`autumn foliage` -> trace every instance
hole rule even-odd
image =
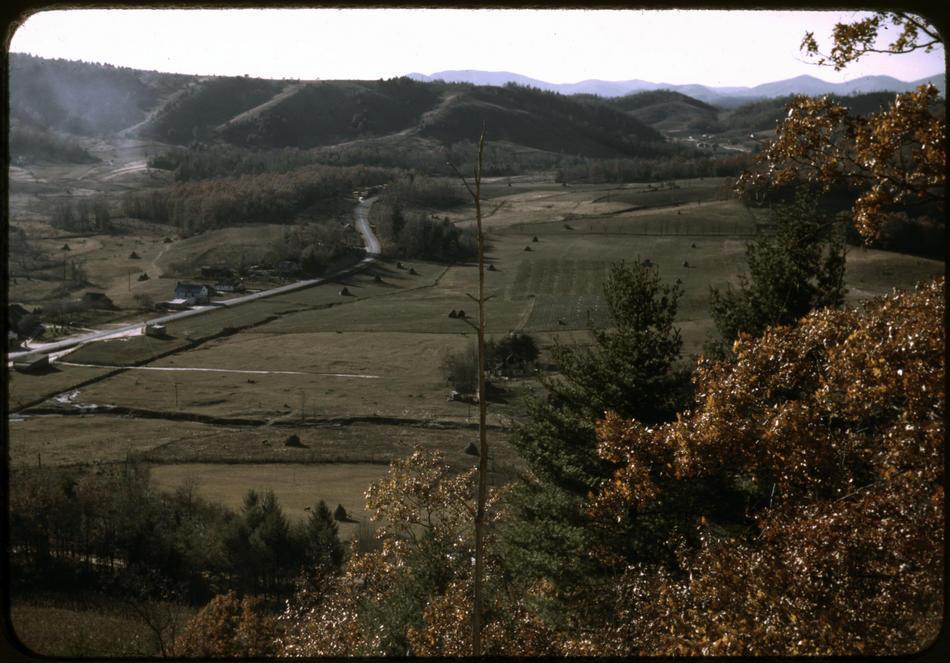
[[[887,215],[909,204],[936,204],[943,210],[946,175],[946,123],[930,111],[938,97],[937,89],[929,84],[911,92],[897,95],[892,103],[882,111],[864,117],[851,115],[843,104],[828,98],[798,97],[790,103],[787,116],[776,132],[776,137],[759,158],[766,166],[761,172],[743,174],[739,182],[740,188],[747,189],[763,184],[778,186],[805,181],[826,192],[836,185],[844,184],[857,191],[852,210],[853,224],[866,239],[876,238]]]
[[[182,657],[223,657],[242,658],[269,656],[275,653],[276,620],[265,613],[260,599],[248,597],[241,599],[233,592],[216,597],[195,616],[175,643],[175,654]]]
[[[787,116],[776,132],[776,138],[758,158],[765,168],[741,174],[738,184],[739,191],[749,191],[764,185],[779,186],[796,181],[805,181],[824,191],[843,184],[852,189],[856,196],[852,209],[853,224],[865,239],[872,240],[879,236],[882,224],[889,216],[915,206],[930,206],[941,220],[945,209],[946,153],[946,114],[935,112],[939,94],[932,84],[904,94],[898,94],[886,109],[865,117],[853,116],[843,104],[828,98],[797,97],[789,104]],[[926,19],[904,12],[883,11],[853,22],[836,24],[831,34],[833,46],[828,54],[822,53],[813,33],[806,33],[800,45],[802,52],[816,65],[833,66],[837,72],[870,53],[905,54],[920,50],[928,52],[943,44],[942,36]],[[885,46],[877,45],[882,32],[891,26],[899,30],[895,39]]]
[[[690,514],[696,536],[671,542],[677,549],[677,564],[663,567],[634,564],[624,569],[613,598],[619,622],[584,640],[565,643],[572,653],[624,654],[781,655],[891,655],[915,652],[932,642],[942,625],[944,549],[944,283],[941,278],[910,293],[898,292],[867,304],[863,311],[822,309],[807,316],[797,325],[772,327],[760,338],[741,337],[735,342],[735,363],[700,362],[695,373],[696,404],[675,422],[653,428],[610,414],[598,425],[599,455],[621,465],[612,480],[590,500],[591,516],[621,521],[662,506],[664,495],[680,483],[717,477],[745,488],[747,527],[723,526],[703,511]]]

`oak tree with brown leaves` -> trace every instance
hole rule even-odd
[[[758,158],[764,167],[757,171],[743,173],[736,187],[742,192],[806,181],[823,192],[844,185],[853,192],[852,218],[854,226],[867,241],[877,239],[884,221],[901,212],[921,210],[944,223],[946,170],[946,121],[936,110],[939,95],[933,85],[924,85],[913,91],[897,95],[887,108],[863,117],[852,115],[841,102],[827,98],[796,97],[789,105],[787,116],[776,132],[776,137]],[[849,24],[838,24],[833,31],[834,46],[828,55],[821,54],[813,33],[807,33],[802,43],[802,50],[820,65],[830,65],[839,70],[868,53],[902,54],[943,44],[942,36],[931,24],[917,16],[899,12],[879,12],[872,17]],[[901,29],[900,35],[885,48],[876,47],[879,31],[889,22]]]
[[[868,303],[863,311],[822,309],[795,325],[770,328],[761,338],[739,337],[733,364],[704,361],[696,368],[696,404],[674,423],[652,427],[611,414],[598,424],[599,454],[622,467],[589,504],[592,517],[625,520],[663,505],[665,494],[683,484],[715,476],[747,488],[746,526],[719,522],[711,505],[683,515],[694,527],[694,541],[673,532],[669,543],[677,549],[677,563],[670,566],[629,565],[613,596],[616,621],[597,634],[565,643],[568,653],[740,655],[901,655],[925,649],[939,633],[943,620],[945,375],[944,282],[942,278],[910,292],[900,292]]]
[[[221,657],[242,658],[271,656],[275,654],[275,642],[277,634],[277,622],[264,611],[262,599],[249,597],[239,599],[233,591],[214,598],[195,616],[175,643],[175,655],[181,657]]]

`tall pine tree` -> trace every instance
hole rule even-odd
[[[803,190],[798,192],[791,203],[776,207],[772,214],[773,230],[747,246],[748,276],[740,275],[740,286],[736,289],[729,287],[722,291],[711,287],[710,307],[720,338],[707,345],[710,354],[722,356],[741,332],[758,337],[769,325],[794,323],[815,308],[843,305],[846,290],[843,283],[845,268],[844,227],[827,218],[827,213],[823,212],[817,197]]]
[[[545,381],[548,397],[529,403],[529,419],[516,430],[512,441],[525,461],[530,473],[511,494],[512,524],[501,531],[500,542],[512,576],[527,586],[546,585],[545,599],[535,607],[555,619],[562,601],[575,601],[604,579],[589,551],[613,535],[594,527],[584,513],[584,499],[612,474],[613,466],[596,456],[595,422],[611,410],[647,423],[669,421],[688,396],[688,374],[676,366],[682,346],[679,330],[673,325],[682,287],[663,283],[655,266],[640,261],[613,265],[603,288],[612,325],[605,329],[592,328],[593,343],[589,346],[557,345],[553,353],[560,375]],[[608,546],[626,555],[629,542],[616,541]]]

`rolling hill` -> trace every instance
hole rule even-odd
[[[663,142],[663,136],[634,117],[595,98],[576,98],[519,86],[497,87],[418,82],[407,78],[373,81],[283,81],[238,77],[206,77],[159,74],[90,63],[58,61],[11,54],[11,117],[19,126],[82,136],[121,134],[183,145],[198,141],[264,149],[290,147],[305,149],[390,137],[417,137],[446,145],[474,138],[483,122],[491,126],[492,139],[525,148],[592,157],[654,154]]]
[[[789,91],[822,94],[836,91],[861,113],[877,107],[894,93],[850,96],[862,89],[889,86],[899,91],[913,86],[887,77],[868,77],[835,86],[808,75],[751,88],[707,88],[703,86],[663,86],[639,80],[616,83],[592,80],[566,86],[549,84],[508,72],[442,72],[442,78],[467,79],[478,83],[413,80],[409,77],[372,81],[307,81],[165,74],[100,64],[46,59],[10,53],[10,118],[18,133],[15,148],[34,158],[85,158],[70,142],[70,136],[136,136],[172,144],[219,143],[258,149],[361,146],[411,144],[412,139],[447,146],[475,139],[483,123],[490,127],[490,138],[513,149],[534,150],[577,157],[649,157],[671,153],[664,134],[742,132],[771,128],[782,115]],[[728,94],[734,103],[731,109],[718,108],[706,98]],[[618,94],[623,87],[639,90],[630,94]],[[943,76],[931,79],[942,85]]]
[[[9,54],[9,90],[10,118],[37,129],[62,131],[79,135],[106,135],[118,132],[141,121],[167,97],[187,86],[195,77],[144,71],[108,65],[62,60],[53,60],[18,54]]]
[[[621,97],[610,99],[609,104],[625,112],[636,119],[658,130],[664,131],[683,130],[704,133],[710,133],[717,129],[719,109],[704,102],[681,93],[668,90],[655,90],[635,93]]]

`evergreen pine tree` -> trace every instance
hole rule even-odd
[[[343,563],[344,549],[338,535],[338,526],[334,519],[332,512],[324,501],[320,500],[316,506],[311,509],[306,528],[306,548],[307,560],[311,565],[324,570],[336,570]]]
[[[740,276],[740,288],[711,289],[710,307],[720,338],[706,346],[709,354],[723,356],[740,332],[758,336],[769,326],[779,324],[792,324],[815,308],[842,305],[846,291],[843,283],[845,267],[845,251],[842,225],[828,220],[815,196],[799,191],[791,203],[777,207],[773,212],[774,231],[747,245],[748,276]]]
[[[512,441],[525,461],[530,473],[513,492],[510,499],[515,518],[500,534],[503,555],[516,578],[528,586],[541,582],[554,589],[546,594],[550,603],[534,606],[542,613],[557,619],[560,601],[577,601],[580,594],[595,590],[598,582],[605,580],[589,550],[604,544],[624,555],[632,543],[619,539],[609,540],[615,533],[593,527],[583,511],[586,496],[612,475],[613,467],[596,455],[595,424],[609,409],[648,424],[670,420],[688,395],[687,373],[676,366],[682,343],[678,329],[673,324],[682,287],[663,283],[655,266],[639,262],[613,264],[603,288],[612,324],[608,329],[590,328],[594,341],[591,346],[557,345],[552,354],[559,367],[559,376],[545,381],[549,396],[529,404],[527,421],[517,428]]]

